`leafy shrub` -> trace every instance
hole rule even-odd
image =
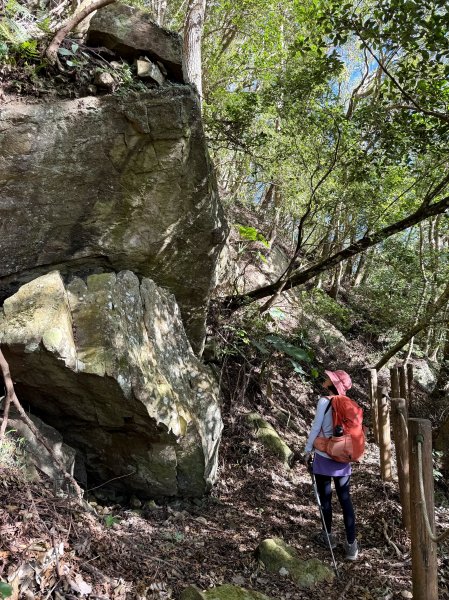
[[[347,332],[350,328],[352,324],[354,315],[350,309],[334,300],[327,294],[321,290],[315,288],[309,297],[309,301],[312,306],[312,311],[319,314],[322,318],[330,322],[343,332]]]
[[[0,444],[0,467],[17,470],[24,470],[25,466],[24,449],[24,445],[25,441],[21,438],[17,440],[14,436],[14,430],[8,430]]]
[[[265,237],[255,228],[250,226],[246,226],[237,224],[236,227],[240,235],[241,239],[249,241],[256,241],[261,243],[268,248],[269,244]]]

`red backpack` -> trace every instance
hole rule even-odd
[[[330,458],[336,461],[346,463],[359,461],[363,456],[365,448],[365,429],[363,425],[363,410],[357,403],[346,396],[339,395],[329,398],[329,406],[326,408],[325,415],[332,406],[332,414],[334,433],[333,437],[327,438],[320,436],[315,439],[314,444],[315,448],[328,454]],[[337,426],[342,428],[342,434],[338,436],[335,435]]]

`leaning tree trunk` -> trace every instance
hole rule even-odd
[[[190,0],[184,25],[183,60],[183,72],[185,81],[194,85],[198,92],[201,104],[202,98],[202,69],[201,46],[202,35],[206,8],[206,0]]]
[[[81,23],[88,16],[95,11],[99,9],[115,2],[117,0],[95,0],[90,4],[86,5],[83,9],[71,16],[58,31],[47,48],[46,51],[46,56],[50,64],[53,65],[58,64],[58,51],[61,44],[65,37]]]
[[[405,218],[390,225],[372,234],[368,234],[342,250],[302,271],[291,274],[282,284],[282,291],[291,289],[309,281],[335,266],[344,260],[367,250],[395,234],[405,230],[436,214],[444,213],[449,207],[449,195],[434,204],[424,204],[416,211]],[[273,295],[279,291],[279,281],[272,284],[253,290],[248,293],[224,298],[224,304],[231,310],[236,310],[245,303],[249,303]]]

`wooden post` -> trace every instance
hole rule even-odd
[[[434,531],[434,491],[432,453],[432,441],[431,422],[426,419],[408,419],[409,443],[411,514],[412,527],[411,534],[412,568],[413,595],[414,599],[438,600],[437,563],[437,547],[428,534],[425,524],[419,484],[418,444],[421,440],[422,456],[422,473],[424,485],[424,492],[431,529]]]
[[[390,397],[396,398],[400,397],[399,386],[399,379],[398,368],[393,366],[390,370],[391,388],[391,392]]]
[[[369,380],[369,395],[371,403],[371,415],[373,431],[374,438],[377,445],[379,445],[379,424],[378,413],[377,390],[377,370],[373,368],[369,370],[368,376]]]
[[[392,477],[391,468],[391,445],[390,422],[388,400],[384,395],[378,396],[379,435],[380,459],[382,481],[390,481]]]
[[[409,532],[411,531],[410,501],[409,459],[408,439],[407,416],[407,409],[405,400],[401,398],[391,399],[391,418],[395,443],[399,489],[402,508],[402,523],[404,528]]]
[[[413,369],[413,365],[411,364],[407,364],[407,380],[408,396],[407,400],[408,410],[410,412],[411,403],[412,403],[413,388],[414,374]]]
[[[407,403],[407,407],[408,405],[408,399],[407,382],[406,369],[405,365],[403,365],[398,368],[399,380],[399,392],[398,396],[394,396],[392,397],[403,398]]]

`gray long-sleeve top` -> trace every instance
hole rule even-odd
[[[325,415],[325,411],[329,404],[329,398],[325,397],[320,397],[317,404],[316,413],[311,428],[305,448],[305,452],[309,453],[313,451],[313,443],[316,437],[320,435],[324,435],[324,437],[332,437],[333,432],[332,409],[329,409]],[[329,456],[324,452],[315,450],[316,453],[324,457],[329,458]]]

